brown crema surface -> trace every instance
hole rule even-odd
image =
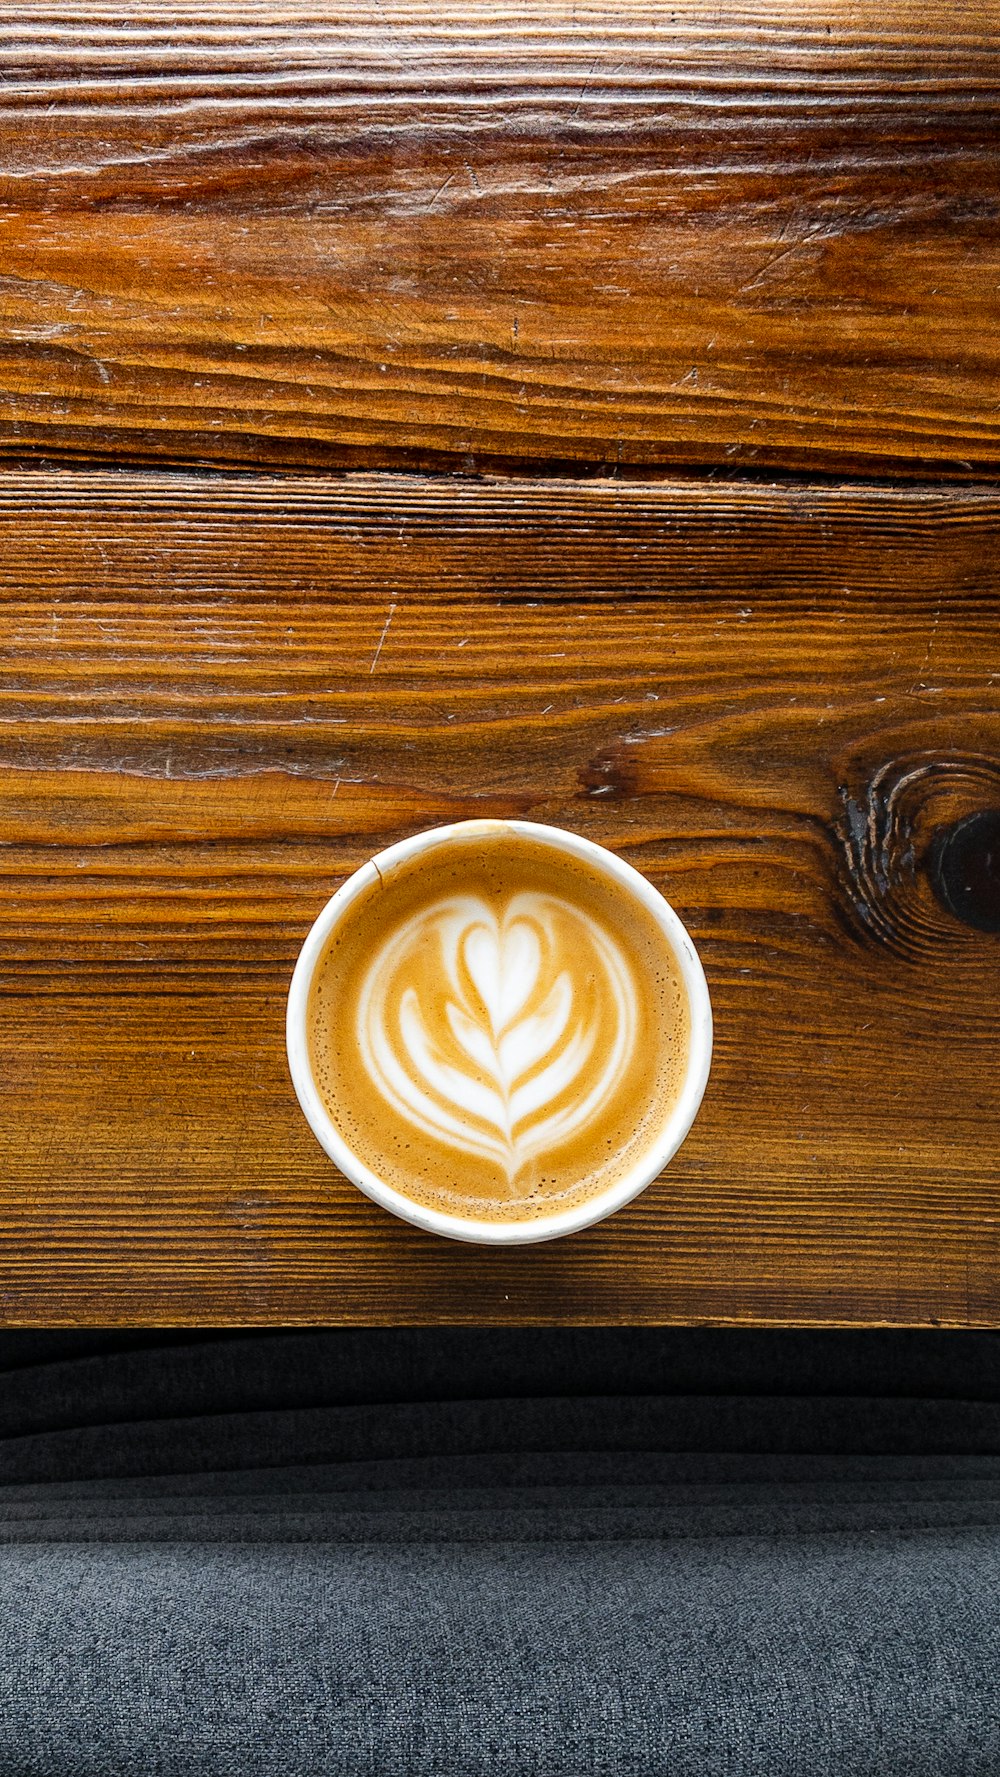
[[[388,870],[352,903],[328,942],[313,979],[308,1015],[310,1059],[319,1094],[348,1149],[379,1179],[415,1201],[450,1215],[504,1222],[529,1220],[575,1206],[617,1185],[658,1141],[684,1081],[691,1019],[677,960],[653,914],[624,886],[551,844],[489,826],[441,843]]]

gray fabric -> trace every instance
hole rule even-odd
[[[993,1336],[750,1336],[605,1329],[579,1334],[385,1332],[220,1336],[0,1334],[0,1777],[612,1777],[997,1777],[1000,1755],[1000,1345]]]
[[[0,1602],[7,1620],[0,1757],[8,1777],[334,1777],[624,1777],[993,1777],[1000,1766],[1000,1627],[996,1605],[1000,1565],[995,1531],[949,1530],[926,1536],[851,1534],[616,1542],[266,1546],[29,1547],[8,1551],[0,1577]]]

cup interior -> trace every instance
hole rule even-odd
[[[632,1199],[656,1177],[681,1145],[695,1118],[707,1084],[712,1050],[712,1012],[704,971],[691,937],[670,904],[642,875],[613,852],[566,830],[537,823],[513,821],[471,821],[425,830],[388,848],[357,870],[329,900],[316,919],[299,954],[289,993],[286,1023],[287,1052],[293,1085],[303,1112],[320,1145],[347,1178],[382,1207],[421,1228],[455,1240],[492,1245],[539,1243],[599,1222]],[[651,913],[676,961],[687,998],[690,1018],[689,1052],[682,1087],[660,1135],[633,1167],[605,1191],[565,1210],[519,1222],[492,1222],[449,1214],[413,1200],[382,1179],[354,1152],[328,1113],[313,1075],[308,1043],[307,1010],[313,977],[329,940],[354,900],[400,863],[465,838],[505,830],[538,847],[577,856],[633,896]]]

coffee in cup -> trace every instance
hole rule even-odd
[[[296,1086],[316,1134],[356,1183],[413,1221],[472,1239],[538,1239],[597,1219],[648,1183],[687,1132],[707,1077],[711,1016],[701,966],[678,918],[648,882],[610,852],[561,830],[523,822],[473,821],[419,835],[379,856],[336,895],[307,941],[290,998],[289,1049]]]

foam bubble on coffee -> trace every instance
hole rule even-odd
[[[503,834],[418,857],[365,894],[337,930],[317,970],[310,1005],[310,1046],[315,1078],[332,1118],[362,1162],[405,1195],[451,1213],[495,1220],[525,1219],[559,1209],[609,1187],[652,1141],[679,1090],[687,1046],[686,1002],[675,961],[656,922],[631,896],[575,857]]]

